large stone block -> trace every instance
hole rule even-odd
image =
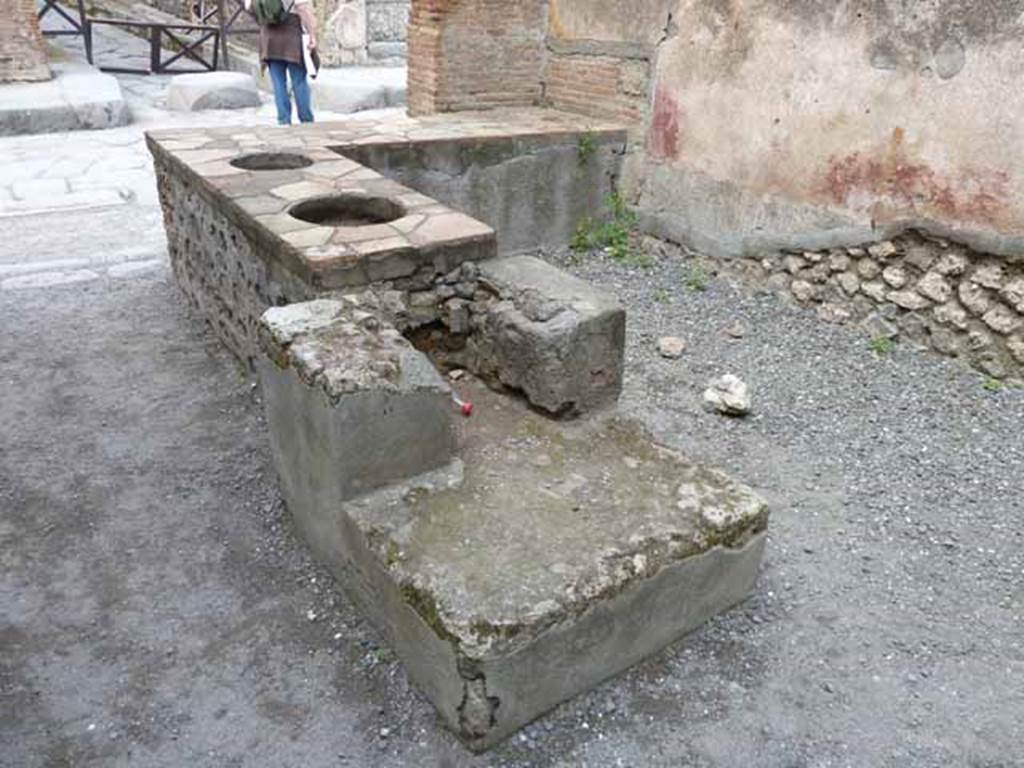
[[[261,102],[256,82],[251,75],[238,72],[219,71],[215,72],[178,75],[172,78],[167,90],[167,105],[169,109],[179,111],[196,111],[214,109],[235,109],[261,106]]]
[[[449,463],[455,450],[450,389],[427,358],[413,348],[395,329],[384,324],[355,297],[338,301],[325,299],[270,309],[263,315],[259,339],[264,355],[259,365],[274,458],[289,508],[307,533],[317,530],[317,521],[325,510],[336,510],[342,501]]]
[[[533,256],[518,256],[479,263],[480,284],[499,299],[490,306],[469,342],[476,355],[474,368],[484,376],[495,376],[502,384],[521,391],[531,403],[553,414],[572,415],[615,403],[621,390],[625,333],[625,311],[614,297]]]
[[[434,473],[336,505],[320,505],[298,527],[366,613],[379,626],[417,684],[437,708],[445,723],[473,750],[486,749],[555,705],[636,663],[747,596],[754,584],[763,552],[768,513],[761,499],[718,473],[689,465],[678,455],[654,444],[637,425],[624,421],[556,422],[471,381],[462,393],[477,405],[472,419],[463,422],[462,472]]]
[[[4,86],[0,102],[0,136],[86,130],[104,129],[126,125],[130,116],[116,78],[91,67],[73,63],[55,63],[52,67],[54,78],[46,82],[28,83],[14,83]]]

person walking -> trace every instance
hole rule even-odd
[[[314,120],[308,74],[306,61],[316,62],[316,20],[312,0],[246,0],[246,8],[252,11],[260,27],[259,45],[261,64],[264,70],[269,70],[276,105],[278,125],[287,125],[291,123],[293,95],[299,122],[310,123]],[[289,79],[291,86],[291,97],[289,93]]]

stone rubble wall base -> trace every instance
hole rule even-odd
[[[908,231],[892,239],[851,247],[784,253],[753,259],[727,259],[719,262],[725,272],[735,274],[756,285],[765,285],[803,305],[816,307],[820,317],[831,322],[859,321],[872,337],[903,337],[948,357],[958,358],[994,378],[1024,379],[1024,258],[979,252],[958,243],[920,231]]]

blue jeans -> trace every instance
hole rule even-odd
[[[291,123],[291,116],[292,110],[288,87],[289,76],[297,109],[299,120],[305,123],[313,122],[313,115],[311,105],[311,96],[304,66],[280,60],[270,60],[267,62],[272,83],[277,112],[278,125],[287,125]]]

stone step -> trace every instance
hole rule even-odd
[[[429,363],[369,313],[334,302],[314,302],[271,311],[264,316],[262,377],[275,461],[297,529],[388,639],[410,674],[456,734],[473,750],[485,750],[557,704],[640,661],[750,594],[764,550],[767,507],[752,491],[655,443],[637,423],[618,417],[569,422],[552,420],[467,376],[458,381],[459,397],[474,404],[472,418],[459,420],[442,382],[428,374]],[[457,428],[458,460],[453,460],[450,426]]]
[[[116,78],[90,66],[68,63],[54,63],[51,67],[54,79],[42,82],[6,84],[0,86],[0,136],[45,133],[79,130],[97,130],[126,125],[129,121],[129,113]]]

